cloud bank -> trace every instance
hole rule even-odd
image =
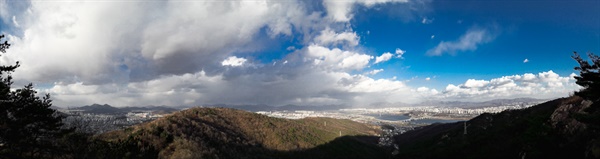
[[[581,88],[574,83],[574,73],[567,77],[562,77],[550,70],[551,71],[543,72],[536,74],[528,73],[520,75],[505,76],[488,80],[483,80],[469,79],[464,83],[456,85],[450,84],[447,86],[441,95],[441,98],[445,98],[449,97],[457,99],[468,99],[479,98],[480,101],[501,98],[533,97],[538,98],[550,98],[560,96],[566,96],[567,94],[579,89]]]
[[[13,63],[19,60],[23,65],[13,74],[19,86],[30,81],[36,83],[40,93],[50,93],[57,106],[77,106],[95,103],[106,103],[117,106],[144,105],[165,105],[169,106],[215,104],[326,105],[333,104],[364,105],[377,102],[418,102],[423,99],[478,99],[478,94],[490,98],[511,96],[511,91],[520,91],[522,95],[543,96],[565,95],[574,88],[572,77],[561,77],[551,71],[537,74],[529,74],[489,80],[470,80],[460,85],[450,85],[441,91],[426,87],[410,87],[406,82],[391,78],[376,79],[370,76],[382,73],[384,69],[370,69],[371,66],[395,59],[402,59],[405,51],[400,49],[377,56],[360,48],[360,36],[348,26],[353,16],[353,7],[358,4],[367,7],[392,3],[404,4],[408,1],[361,1],[324,1],[320,4],[307,4],[303,1],[287,1],[269,0],[233,1],[207,1],[80,1],[54,2],[36,1],[22,2],[0,1],[0,16],[5,23],[16,23],[7,34],[12,45],[7,55],[0,57],[1,63]],[[440,43],[430,54],[435,55],[473,49],[489,40],[489,32],[483,29],[472,29],[456,41]],[[256,58],[264,49],[271,46],[270,42],[279,39],[294,40],[299,44],[287,47],[283,57],[266,62]]]

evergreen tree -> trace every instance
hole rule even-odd
[[[580,71],[580,75],[574,77],[577,81],[575,82],[579,85],[583,87],[583,89],[575,93],[575,95],[579,96],[587,100],[590,100],[597,103],[600,98],[600,57],[592,53],[588,53],[588,56],[592,62],[591,64],[587,61],[581,58],[580,55],[575,52],[573,57],[579,64],[581,66],[575,67],[575,71],[576,70]]]
[[[574,116],[579,121],[588,124],[589,130],[595,134],[594,139],[600,139],[600,134],[597,132],[600,132],[600,57],[592,53],[588,53],[588,56],[592,62],[591,65],[588,61],[581,58],[580,55],[575,52],[573,57],[580,65],[574,69],[580,71],[580,75],[574,77],[577,84],[583,87],[583,89],[574,93],[579,96],[586,100],[594,102],[588,108],[584,109],[585,113],[581,113]],[[600,140],[593,140],[599,145],[600,145]],[[596,146],[595,148],[600,151],[600,146]]]
[[[14,65],[0,65],[0,158],[53,158],[61,154],[58,150],[60,146],[55,144],[55,141],[70,131],[61,128],[63,117],[57,114],[55,110],[50,108],[51,104],[50,96],[47,94],[41,99],[35,95],[37,93],[33,88],[32,84],[28,84],[23,88],[11,91],[12,79],[11,73],[20,66],[18,62]],[[9,42],[5,41],[0,44],[0,52],[5,53],[10,46]],[[0,43],[5,36],[0,34]]]

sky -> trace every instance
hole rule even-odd
[[[20,62],[21,66],[13,74],[16,88],[31,82],[40,94],[50,94],[55,106],[78,106],[96,103],[118,106],[144,106],[148,105],[189,106],[220,104],[312,105],[317,106],[335,105],[368,106],[374,103],[416,103],[433,100],[450,101],[480,101],[523,97],[545,99],[564,97],[581,88],[575,84],[574,76],[579,73],[572,69],[578,64],[570,58],[575,50],[583,55],[589,52],[600,53],[600,1],[594,0],[422,0],[225,0],[150,0],[100,0],[82,1],[0,0],[0,31],[12,45],[0,59],[0,63],[4,65]]]

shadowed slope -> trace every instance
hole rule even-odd
[[[420,128],[395,137],[400,153],[396,158],[522,158],[581,158],[590,157],[590,153],[598,148],[593,148],[594,142],[594,132],[587,129],[585,124],[578,122],[574,117],[581,113],[584,108],[589,107],[589,103],[585,102],[577,96],[558,99],[520,110],[510,110],[495,114],[486,113],[468,121],[465,135],[465,123],[461,122],[445,124],[436,124]]]

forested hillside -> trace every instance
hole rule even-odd
[[[385,157],[389,154],[381,148],[376,146],[378,129],[368,125],[347,120],[324,118],[309,118],[298,120],[281,119],[229,108],[191,108],[148,123],[121,130],[102,134],[97,138],[109,144],[121,144],[121,147],[113,147],[110,153],[97,153],[106,157],[117,157],[121,155],[134,158],[143,157],[174,158],[301,158],[307,157],[334,158],[362,158]]]

